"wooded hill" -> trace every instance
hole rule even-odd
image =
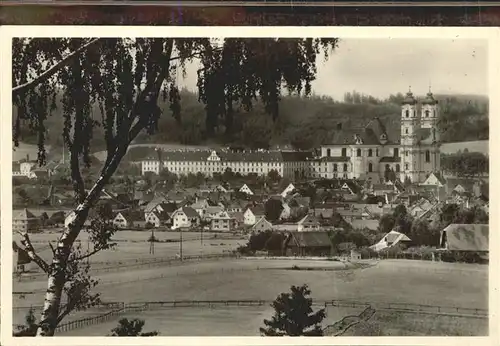
[[[310,149],[329,142],[336,131],[341,131],[337,124],[342,123],[342,128],[361,127],[375,117],[381,118],[388,128],[400,127],[400,105],[404,95],[399,93],[383,100],[355,92],[346,93],[342,101],[337,101],[329,97],[314,95],[310,97],[286,96],[281,99],[278,119],[274,124],[270,115],[266,115],[262,104],[258,103],[248,112],[242,109],[235,112],[232,130],[227,134],[222,115],[214,136],[208,138],[205,128],[205,106],[199,102],[196,94],[184,89],[181,93],[181,124],[176,123],[172,116],[167,101],[161,99],[160,106],[164,114],[158,123],[159,131],[153,137],[142,133],[134,143],[178,143],[186,145],[202,145],[211,144],[236,145],[248,148],[265,148],[270,146],[290,144],[298,149]],[[443,142],[485,140],[489,138],[488,105],[488,97],[473,95],[434,95],[440,101],[440,120],[439,125]],[[63,122],[59,105],[45,125],[48,130],[48,144],[54,148],[63,147],[61,134]],[[95,130],[93,138],[92,151],[102,150],[104,143],[103,131]],[[22,136],[22,141],[31,144],[36,144],[36,136],[26,129]],[[98,105],[93,105],[94,120],[100,121],[101,117]]]

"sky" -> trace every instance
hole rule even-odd
[[[341,101],[345,93],[353,90],[380,98],[384,98],[399,92],[406,93],[410,87],[415,94],[422,95],[428,92],[430,84],[434,93],[453,94],[467,94],[488,95],[488,42],[484,40],[460,39],[355,39],[341,39],[338,47],[325,63],[323,56],[319,56],[317,61],[318,73],[312,89],[316,95],[325,95]],[[179,77],[179,84],[191,90],[196,90],[196,64],[187,67],[187,78]]]

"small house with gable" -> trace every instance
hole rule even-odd
[[[302,232],[319,231],[321,228],[321,224],[317,218],[313,215],[309,214],[305,215],[302,219],[298,221],[297,226],[297,228],[298,232]]]
[[[273,225],[268,221],[267,221],[265,217],[262,217],[252,226],[251,231],[253,233],[259,233],[267,231],[271,231],[273,229]]]
[[[238,191],[242,193],[244,193],[248,195],[254,195],[254,193],[247,184],[244,184]]]
[[[333,247],[328,232],[324,231],[313,231],[309,232],[287,232],[283,245],[284,253],[288,256],[330,256],[333,252]]]
[[[486,254],[489,253],[489,224],[451,224],[442,230],[440,236],[440,247],[442,250],[455,251],[477,252]]]
[[[261,217],[265,217],[265,209],[263,205],[256,205],[258,206],[253,206],[246,209],[244,213],[244,224],[250,226],[255,224]]]
[[[143,219],[143,215],[139,211],[131,210],[123,210],[125,211],[121,211],[116,214],[113,220],[113,224],[115,227],[122,228],[133,228],[136,224],[137,223],[142,221]]]
[[[284,198],[289,194],[297,188],[291,183],[281,192],[280,196],[281,195]]]
[[[199,226],[200,222],[200,218],[198,213],[194,209],[190,207],[182,207],[175,211],[172,216],[172,229],[186,228],[195,227]]]

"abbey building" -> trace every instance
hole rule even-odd
[[[440,144],[437,126],[438,118],[438,103],[430,91],[422,101],[418,102],[410,90],[402,101],[400,117],[396,124],[392,123],[387,127],[380,118],[375,117],[364,127],[346,129],[339,125],[332,135],[331,143],[321,146],[316,154],[312,152],[281,150],[234,151],[227,149],[199,150],[181,150],[161,152],[161,155],[155,154],[141,162],[142,173],[151,172],[158,174],[165,169],[176,174],[183,175],[201,173],[207,176],[222,173],[227,170],[244,175],[249,174],[266,175],[275,170],[280,176],[292,179],[308,178],[368,179],[378,183],[390,179],[409,180],[414,183],[422,183],[431,172],[440,172]]]

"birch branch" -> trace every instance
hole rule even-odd
[[[98,248],[94,248],[92,251],[88,252],[81,256],[73,258],[71,258],[71,262],[81,261],[82,260],[88,258],[101,251],[105,249],[102,247],[96,247]]]
[[[26,248],[24,249],[32,261],[34,261],[44,272],[48,274],[50,270],[50,268],[46,261],[36,254],[35,250],[29,238],[29,236],[27,232],[17,232],[24,238],[21,240],[21,244]]]
[[[34,79],[26,83],[16,86],[12,88],[12,94],[19,94],[27,89],[32,88],[43,82],[48,79],[68,64],[71,60],[77,56],[83,51],[92,45],[100,41],[103,38],[97,38],[90,41],[68,55],[45,71]]]

